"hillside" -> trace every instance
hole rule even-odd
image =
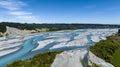
[[[96,45],[91,47],[90,50],[97,56],[103,59],[108,62],[113,63],[111,64],[115,65],[115,67],[120,67],[120,63],[119,65],[120,59],[119,60],[120,54],[120,36],[116,35],[108,37],[107,36],[107,40],[103,40],[97,43]]]

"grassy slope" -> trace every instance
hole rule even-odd
[[[117,67],[120,67],[120,58],[119,60],[120,54],[120,36],[111,36],[106,39],[108,40],[103,40],[95,44],[97,45],[90,47],[90,49],[94,54],[103,59],[106,61],[111,63]]]
[[[40,54],[35,55],[34,57],[27,60],[21,60],[15,61],[12,63],[7,65],[6,67],[50,67],[55,58],[56,54],[63,52],[61,51],[57,51],[53,52],[47,52]]]
[[[114,54],[112,60],[111,58],[111,63],[115,65],[116,67],[120,67],[120,48],[117,50],[116,51]]]

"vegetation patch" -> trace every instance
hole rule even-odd
[[[120,63],[119,65],[120,62],[120,58],[119,60],[120,54],[120,36],[116,35],[108,37],[107,36],[107,40],[102,40],[99,42],[95,44],[97,45],[90,47],[90,50],[97,56],[103,59],[107,62],[109,62],[116,66],[116,67],[120,67]]]
[[[25,60],[21,60],[15,61],[12,63],[7,65],[6,67],[50,67],[55,58],[56,54],[58,54],[62,52],[63,51],[56,51],[54,52],[46,52],[41,54],[37,54],[32,58]]]
[[[111,63],[115,65],[115,67],[120,67],[120,48],[117,50],[116,51],[113,56],[111,60]]]

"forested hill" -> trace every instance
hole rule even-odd
[[[34,24],[36,23],[31,24],[23,23],[25,24],[19,23],[5,22],[0,22],[0,32],[5,32],[6,30],[6,26],[15,27],[16,28],[23,29],[32,30],[36,29],[47,28],[51,31],[61,30],[74,29],[82,29],[95,28],[120,28],[120,25],[104,24]]]

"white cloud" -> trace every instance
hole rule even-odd
[[[25,19],[32,19],[36,17],[32,16],[26,16],[22,15],[24,16],[16,16],[16,18]]]
[[[0,2],[0,6],[3,8],[10,10],[18,10],[22,8],[22,7],[27,5],[27,4],[19,0],[3,0],[1,1]]]
[[[7,13],[8,14],[13,16],[17,19],[22,21],[26,21],[24,22],[29,21],[34,21],[34,20],[38,22],[37,18],[36,20],[37,17],[32,14],[34,13],[27,11],[26,12],[23,8],[28,5],[26,3],[21,1],[22,0],[0,0],[0,7],[8,10],[6,11]]]
[[[25,15],[32,15],[32,13],[31,12],[19,11],[11,11],[13,12],[9,12],[9,14],[18,16]]]

